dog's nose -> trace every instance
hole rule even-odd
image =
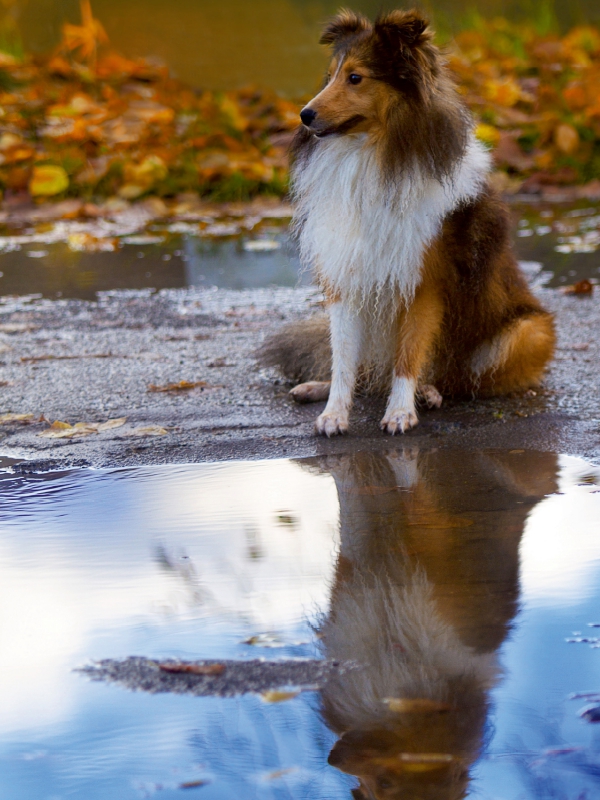
[[[310,127],[317,115],[317,112],[309,108],[304,108],[300,113],[300,117],[302,122],[305,126]]]

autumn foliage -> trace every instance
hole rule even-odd
[[[459,81],[460,90],[478,122],[477,134],[494,149],[496,164],[512,181],[513,187],[532,192],[542,185],[583,183],[600,180],[600,30],[590,26],[575,28],[562,37],[555,34],[540,35],[531,27],[512,24],[501,18],[490,21],[478,20],[472,29],[464,31],[457,36],[450,57],[450,63]],[[511,181],[506,179],[499,182],[509,189]]]
[[[170,196],[192,191],[215,200],[245,199],[258,194],[285,194],[287,187],[286,147],[298,120],[299,105],[268,91],[251,88],[230,92],[196,91],[169,76],[168,69],[147,59],[129,59],[111,50],[103,25],[93,17],[89,0],[81,0],[81,25],[65,24],[60,45],[50,56],[18,58],[0,53],[0,189],[11,194],[28,191],[34,198],[118,196],[129,201],[151,194]],[[499,20],[481,21],[459,34],[449,50],[449,62],[458,79],[461,90],[477,121],[477,133],[495,152],[501,189],[532,191],[549,184],[584,183],[600,180],[600,31],[592,27],[577,27],[564,36],[538,34],[532,29]]]
[[[131,60],[111,50],[101,24],[92,15],[88,0],[82,0],[82,25],[65,25],[59,49],[48,57],[31,57],[21,60],[0,53],[0,112],[3,132],[0,136],[0,188],[14,192],[27,190],[35,197],[80,196],[84,197],[117,195],[130,201],[151,193],[166,196],[192,190],[215,199],[242,199],[259,193],[284,194],[287,180],[286,137],[297,125],[298,106],[270,92],[251,89],[223,93],[195,91],[170,77],[167,69],[146,59]]]

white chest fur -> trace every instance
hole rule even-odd
[[[417,166],[402,181],[384,184],[374,148],[369,145],[365,134],[334,137],[321,141],[309,161],[294,172],[293,183],[302,262],[317,272],[347,302],[363,304],[367,296],[374,297],[391,288],[409,300],[418,286],[425,249],[439,233],[444,218],[462,202],[479,194],[490,167],[490,156],[482,145],[471,136],[464,158],[457,164],[452,176],[443,184],[422,174]]]

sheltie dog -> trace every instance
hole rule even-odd
[[[372,23],[362,15],[343,10],[325,26],[320,42],[332,46],[332,59],[323,89],[299,113],[302,123],[292,146],[292,186],[296,209],[295,224],[302,261],[314,271],[326,299],[330,320],[310,320],[283,331],[263,350],[263,363],[276,364],[293,379],[302,381],[291,393],[300,402],[329,399],[316,424],[316,432],[329,436],[346,432],[357,379],[369,388],[390,393],[381,428],[391,434],[403,433],[417,424],[416,395],[432,407],[440,407],[443,395],[496,395],[536,387],[553,352],[555,338],[552,318],[532,295],[510,249],[508,213],[487,182],[491,163],[489,152],[474,136],[472,118],[462,103],[427,22],[418,11],[392,11]]]

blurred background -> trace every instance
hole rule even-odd
[[[462,0],[437,0],[419,3],[383,3],[379,0],[354,0],[346,4],[337,0],[93,0],[93,12],[104,26],[113,46],[128,57],[155,56],[166,62],[176,76],[196,87],[208,89],[233,89],[252,83],[273,88],[292,96],[312,91],[320,78],[326,55],[316,42],[322,21],[344,4],[370,15],[376,15],[381,8],[418,5],[429,13],[442,37],[449,38],[461,29],[470,28],[477,13],[489,18],[501,16],[511,21],[533,23],[542,34],[551,28],[563,32],[575,25],[600,22],[600,3],[596,0],[484,0],[466,5]],[[15,37],[26,51],[47,52],[59,43],[63,22],[79,23],[79,0],[1,0],[4,17],[3,26],[4,37]]]

